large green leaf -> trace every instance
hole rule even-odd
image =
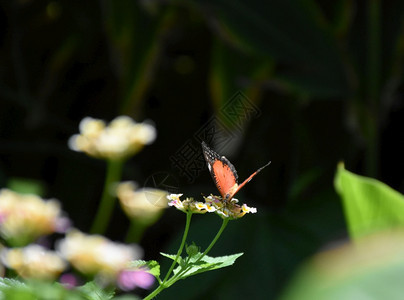
[[[404,196],[398,192],[392,189],[383,183],[374,179],[360,176],[346,170],[341,162],[338,167],[335,179],[335,187],[342,199],[347,223],[350,236],[355,239],[367,234],[384,229],[392,229],[400,226],[404,226]]]

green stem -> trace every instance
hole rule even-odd
[[[163,290],[169,286],[166,285],[167,279],[168,279],[176,264],[182,252],[185,245],[186,239],[189,231],[192,214],[192,212],[187,212],[187,215],[185,228],[181,244],[174,261],[173,262],[170,267],[170,268],[162,282],[153,292],[143,299],[146,300],[152,299],[157,295]]]
[[[145,224],[141,222],[138,222],[136,219],[132,218],[131,221],[130,226],[127,233],[125,241],[127,243],[139,243],[142,237],[144,232],[148,226],[145,226]]]
[[[162,283],[161,285],[160,285],[150,294],[143,299],[144,300],[150,300],[154,298],[156,296],[162,291],[166,288]]]
[[[117,183],[120,179],[124,162],[123,160],[108,160],[107,163],[106,177],[103,191],[102,196],[95,219],[91,228],[91,233],[103,234],[108,226],[113,210],[115,202],[115,196],[111,192],[113,184]]]
[[[223,232],[227,225],[230,219],[228,218],[224,218],[221,227],[214,238],[210,244],[203,253],[196,261],[191,264],[195,265],[196,264],[203,259],[204,255],[205,257],[213,247]],[[182,275],[186,273],[192,266],[189,266],[174,276],[167,282],[167,286],[170,286],[180,279],[181,279]]]
[[[185,244],[189,229],[192,215],[192,212],[187,212],[187,215],[186,224],[182,240],[180,247],[177,253],[176,257],[171,266],[164,279],[163,280],[163,285],[167,280],[171,274],[171,273],[181,254],[185,245]]]

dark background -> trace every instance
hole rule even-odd
[[[208,124],[216,137],[220,135],[219,129],[211,126],[212,120],[224,126],[226,146],[220,151],[235,164],[241,181],[269,160],[273,162],[237,195],[241,201],[258,208],[258,212],[231,223],[211,254],[222,255],[245,252],[233,267],[200,275],[179,283],[161,294],[161,299],[273,299],[278,297],[302,262],[312,254],[347,236],[342,208],[332,185],[337,162],[343,160],[348,170],[379,179],[403,193],[403,124],[404,108],[402,97],[404,42],[403,25],[404,1],[393,1],[286,1],[282,0],[254,1],[151,1],[41,1],[1,1],[0,19],[0,182],[3,187],[13,178],[37,179],[44,187],[46,198],[58,198],[77,228],[88,231],[99,200],[104,179],[105,163],[67,149],[67,139],[77,132],[80,121],[85,115],[110,121],[118,115],[127,114],[138,121],[153,120],[158,132],[157,141],[127,162],[123,178],[144,185],[148,178],[158,172],[166,172],[182,194],[197,196],[217,192],[207,170],[199,165],[188,179],[172,161],[189,141],[196,150],[187,161],[200,159],[199,135]],[[145,250],[145,259],[160,259],[159,251],[175,252],[186,216],[173,209],[168,209],[160,221],[147,230],[141,244]],[[194,217],[190,239],[205,248],[220,226],[218,216]],[[113,221],[106,235],[113,240],[123,240],[129,222],[117,206]],[[235,95],[241,95],[243,107],[253,107],[258,114],[223,117],[223,109]]]

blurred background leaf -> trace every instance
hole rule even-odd
[[[27,194],[32,194],[40,196],[44,196],[46,188],[45,190],[44,184],[41,181],[37,180],[22,178],[9,178],[7,185],[7,188],[18,193]]]
[[[240,178],[245,178],[264,163],[272,161],[270,168],[255,178],[238,195],[241,202],[258,207],[258,214],[231,223],[212,255],[223,255],[240,252],[246,253],[231,269],[202,274],[174,286],[161,295],[166,299],[227,299],[239,297],[276,299],[284,289],[300,263],[326,245],[347,235],[342,206],[332,186],[337,161],[343,160],[356,173],[377,178],[399,192],[404,192],[403,170],[404,134],[403,76],[404,2],[399,0],[385,1],[317,0],[221,1],[129,1],[73,2],[65,0],[3,1],[0,6],[0,181],[4,188],[12,177],[43,182],[45,198],[58,198],[77,228],[87,232],[99,201],[106,164],[67,149],[67,139],[78,130],[79,121],[86,115],[111,121],[117,114],[127,114],[139,121],[150,119],[155,122],[158,133],[157,141],[126,163],[123,178],[147,186],[148,178],[159,171],[168,173],[181,193],[197,197],[216,192],[205,166],[194,165],[192,183],[172,161],[188,141],[194,142],[189,162],[197,162],[200,154],[199,139],[209,128],[213,134],[223,133],[216,124],[221,124],[228,135],[223,135],[229,146],[223,152],[237,168]],[[168,252],[177,246],[176,236],[184,221],[175,210],[167,210],[162,218],[145,232],[141,245],[145,250],[146,259],[160,259],[159,251]],[[207,243],[219,220],[203,216],[192,227],[197,244]],[[234,95],[244,95],[241,103],[251,105],[256,113],[243,118],[236,114],[231,118],[222,114],[227,104],[236,112],[230,101]],[[124,239],[130,221],[117,208],[107,236],[116,240]]]
[[[397,232],[381,233],[363,238],[359,244],[346,244],[318,254],[303,266],[280,299],[284,300],[301,299],[379,299],[400,299],[402,294],[402,275],[404,270],[403,257],[403,232]]]
[[[301,94],[312,96],[323,96],[334,97],[349,94],[349,87],[343,61],[338,50],[337,44],[331,29],[320,8],[316,2],[307,0],[301,1],[283,1],[273,0],[263,3],[259,1],[246,1],[199,1],[209,13],[208,18],[218,26],[217,31],[221,34],[225,34],[228,40],[248,53],[264,60],[267,56],[273,58],[279,66],[276,78]]]
[[[121,107],[119,112],[122,114],[132,115],[136,117],[143,117],[139,113],[142,109],[142,103],[145,99],[146,94],[148,90],[153,82],[154,75],[154,71],[158,62],[166,32],[170,30],[170,26],[175,16],[175,7],[161,7],[154,3],[144,3],[132,1],[114,1],[106,0],[101,2],[106,33],[109,42],[110,62],[115,74],[121,83]]]

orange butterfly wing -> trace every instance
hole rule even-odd
[[[235,174],[232,169],[232,166],[228,160],[223,157],[221,158],[223,159],[215,161],[211,167],[212,169],[211,173],[215,183],[222,197],[228,199],[232,198],[238,188],[237,178]]]
[[[240,186],[237,182],[238,176],[235,167],[231,163],[226,157],[220,155],[208,147],[205,142],[202,142],[203,153],[212,177],[221,195],[225,200],[230,201],[236,193],[256,175],[263,169],[271,163],[271,161],[256,171],[247,178]]]
[[[227,199],[231,199],[238,187],[237,179],[238,179],[237,173],[234,167],[226,157],[220,155],[211,149],[203,141],[202,145],[203,149],[203,153],[212,177],[222,197]]]

